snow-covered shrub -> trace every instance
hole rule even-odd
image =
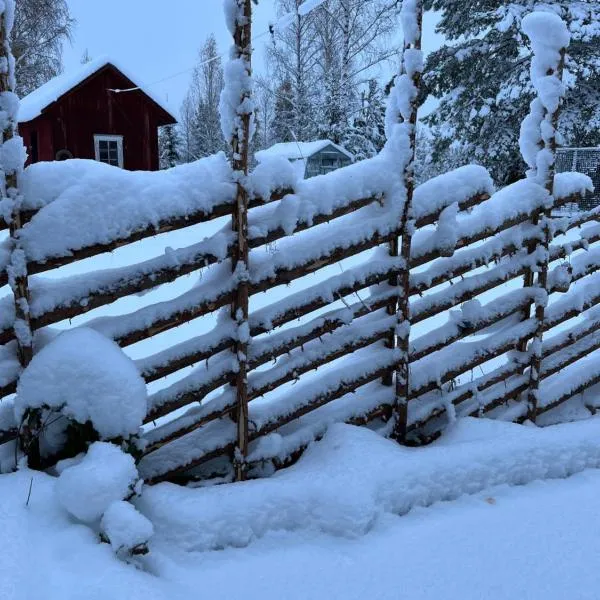
[[[124,557],[137,554],[146,554],[149,550],[147,544],[154,531],[152,523],[129,503],[124,501],[116,501],[111,504],[103,515],[100,526],[102,538],[110,544],[117,555]]]
[[[63,469],[56,483],[56,493],[59,501],[66,510],[77,519],[87,523],[92,523],[99,520],[111,504],[128,497],[135,491],[139,478],[133,457],[123,451],[116,445],[104,442],[95,442],[89,448],[87,453],[81,459],[72,461],[70,465]]]
[[[33,411],[39,411],[44,442],[55,452],[62,448],[68,437],[67,426],[71,426],[71,437],[77,438],[75,453],[84,450],[87,443],[100,439],[105,440],[128,439],[139,432],[147,409],[147,393],[145,383],[132,360],[125,355],[117,344],[91,329],[79,328],[62,333],[45,346],[33,359],[20,378],[14,406],[16,419],[19,423]]]

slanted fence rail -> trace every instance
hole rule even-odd
[[[600,382],[600,361],[589,355],[600,348],[600,244],[599,210],[549,220],[549,209],[581,201],[589,182],[571,173],[553,176],[555,191],[526,179],[496,192],[485,168],[469,166],[404,190],[411,206],[397,200],[398,184],[410,179],[410,161],[402,166],[389,148],[374,158],[307,181],[295,181],[282,164],[263,165],[247,175],[247,135],[235,140],[236,162],[224,172],[219,158],[220,192],[169,212],[167,198],[158,218],[143,218],[82,242],[70,239],[56,223],[52,201],[36,209],[26,197],[17,236],[25,254],[30,324],[38,339],[45,328],[90,314],[86,323],[126,348],[164,333],[217,312],[221,315],[214,329],[135,361],[148,385],[174,375],[178,380],[149,394],[141,472],[149,483],[224,472],[233,464],[237,478],[289,464],[334,421],[377,426],[411,444],[431,440],[457,415],[493,415],[517,421],[535,419]],[[217,233],[186,247],[138,263],[63,277],[60,270],[160,235],[189,230],[192,241],[200,225],[228,219]],[[17,358],[14,297],[9,291],[0,298],[0,399],[14,395],[23,366]],[[95,310],[201,271],[198,284],[174,299],[151,303],[131,313],[94,319]],[[17,426],[0,417],[0,444],[17,438]],[[0,287],[9,283],[9,253],[0,249]],[[243,19],[234,33],[238,45],[250,38]],[[548,269],[542,286],[530,275]],[[330,267],[345,261],[343,272],[332,275]],[[250,0],[237,0],[242,9],[250,11]],[[10,223],[0,217],[0,230],[8,230]],[[299,284],[287,294],[280,291],[289,284]],[[532,364],[540,372],[533,385]],[[265,294],[282,298],[264,303]],[[546,307],[532,316],[531,306]],[[532,385],[537,388],[532,413]],[[4,250],[15,241],[6,237]]]
[[[398,298],[399,290],[387,282],[403,268],[402,259],[376,252],[401,233],[387,220],[385,202],[380,196],[336,203],[340,207],[327,214],[316,213],[287,233],[276,219],[269,222],[263,211],[287,215],[286,207],[333,177],[344,179],[346,172],[342,170],[301,184],[304,190],[276,190],[265,200],[253,199],[249,213],[250,230],[254,223],[268,223],[258,234],[250,233],[250,296],[258,295],[357,255],[363,260],[338,275],[322,277],[313,285],[250,314],[248,355],[249,441],[256,441],[297,421],[337,400],[342,420],[360,423],[391,416],[394,392],[377,381],[398,363],[398,353],[383,344],[396,320],[386,310],[391,298]],[[448,384],[479,366],[506,355],[535,335],[535,319],[520,320],[536,293],[535,288],[504,289],[507,282],[519,280],[539,259],[525,248],[541,236],[541,228],[530,224],[547,198],[530,199],[527,181],[492,194],[485,171],[467,168],[433,180],[416,189],[416,207],[436,189],[450,187],[440,205],[417,216],[411,254],[410,303],[412,327],[442,315],[487,292],[497,290],[498,297],[472,311],[465,310],[411,338],[408,433],[422,431],[429,437],[444,426],[450,402],[466,414],[483,414],[528,392],[527,361],[518,357],[448,392]],[[150,396],[148,423],[190,406],[195,408],[149,431],[142,467],[150,480],[159,481],[233,451],[237,427],[229,417],[237,402],[235,388],[228,385],[235,376],[237,366],[233,349],[236,327],[227,320],[208,333],[137,361],[144,379],[150,383],[193,365],[200,365],[182,379]],[[229,273],[230,244],[224,260],[191,247],[179,253],[193,258],[172,267],[145,263],[67,279],[40,280],[30,276],[32,323],[34,330],[82,315],[125,296],[147,290],[203,268],[205,276],[195,289],[161,306],[150,305],[133,313],[88,322],[126,347],[231,304],[237,281]],[[563,290],[566,270],[571,283],[592,281],[598,268],[600,228],[591,226],[577,239],[550,247],[549,292],[562,293],[562,298],[549,306],[546,324],[548,331],[600,303],[600,293],[587,293],[583,306],[579,288],[571,295]],[[569,328],[544,345],[542,382],[600,348],[600,317]],[[274,400],[254,415],[253,401],[349,354],[355,356],[322,379],[313,376],[307,385],[292,388],[295,402]],[[555,220],[556,233],[567,233],[599,220],[598,210]],[[457,211],[453,226],[458,235],[450,244],[440,233],[447,224],[439,216],[454,205]],[[193,219],[193,224],[233,212],[232,202]],[[567,390],[537,409],[541,413],[588,387],[583,383],[569,395]],[[0,388],[2,397],[15,393],[19,369]],[[472,179],[470,189],[453,192],[451,183],[459,177]],[[286,238],[289,244],[272,254],[265,252],[265,244]],[[103,253],[92,254],[88,249],[71,249],[70,262]],[[11,326],[2,329],[2,342],[9,347],[16,344]],[[498,324],[505,324],[475,343],[463,341]],[[364,224],[373,216],[383,215],[372,231],[364,232]],[[348,394],[368,385],[363,393],[348,401],[346,416],[343,404]],[[121,246],[144,238],[138,232],[118,241]],[[556,199],[557,205],[577,200],[578,192]],[[317,436],[323,433],[317,422],[306,426]],[[592,386],[600,374],[599,367],[586,380]],[[161,223],[145,237],[166,231]],[[37,311],[37,293],[44,299],[43,310]],[[253,269],[253,252],[259,253],[258,269]],[[164,222],[183,223],[184,219],[173,216]],[[12,301],[8,295],[3,300],[8,312]],[[198,244],[210,248],[213,237]],[[17,432],[3,432],[4,441]],[[571,255],[568,270],[563,260]]]

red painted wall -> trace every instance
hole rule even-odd
[[[32,148],[32,132],[37,132],[38,142],[38,160],[45,161],[54,160],[57,152],[64,149],[69,150],[75,158],[94,159],[94,134],[123,135],[124,168],[130,170],[158,170],[158,126],[174,122],[168,115],[140,90],[117,94],[108,89],[125,89],[136,86],[115,69],[109,66],[104,68],[44,110],[43,114],[28,123],[19,124],[19,128],[31,160]]]

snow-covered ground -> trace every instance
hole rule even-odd
[[[596,557],[600,549],[600,522],[597,518],[597,496],[600,483],[600,418],[543,429],[469,418],[456,423],[443,441],[424,449],[404,449],[366,429],[337,425],[294,466],[270,479],[218,487],[191,489],[164,484],[144,490],[137,507],[153,520],[156,531],[147,556],[139,558],[137,567],[117,561],[108,545],[99,543],[95,531],[69,517],[56,500],[52,476],[26,471],[0,476],[0,597],[7,600],[102,599],[258,598],[321,599],[500,599],[511,598],[552,600],[598,598]]]

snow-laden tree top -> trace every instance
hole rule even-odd
[[[519,154],[518,139],[520,125],[535,94],[528,72],[530,63],[526,37],[522,29],[522,20],[534,10],[554,13],[565,21],[572,41],[566,61],[565,81],[567,85],[567,95],[559,126],[565,145],[580,147],[600,145],[600,56],[598,49],[600,42],[600,1],[559,0],[544,3],[533,0],[473,0],[466,11],[464,0],[424,0],[425,8],[442,12],[438,30],[449,41],[428,57],[424,76],[428,91],[441,99],[441,104],[428,120],[438,133],[435,142],[435,157],[441,161],[448,148],[457,140],[464,142],[464,159],[479,162],[490,168],[495,179],[500,183],[514,181],[523,175],[525,167]]]

